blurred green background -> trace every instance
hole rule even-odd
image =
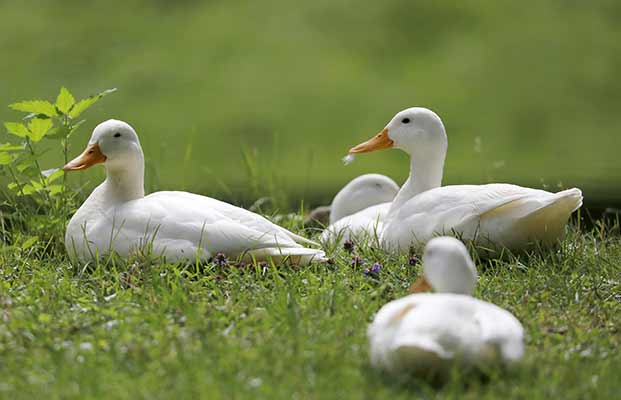
[[[307,205],[327,203],[344,183],[363,172],[385,173],[401,183],[408,174],[407,156],[395,150],[358,157],[348,168],[339,161],[350,147],[378,132],[397,111],[415,105],[432,108],[443,118],[450,139],[444,184],[507,181],[534,187],[581,187],[590,203],[615,204],[621,203],[621,83],[621,1],[434,1],[394,0],[372,1],[326,0],[295,2],[282,0],[262,1],[33,1],[0,1],[0,73],[0,106],[23,99],[54,98],[63,84],[79,98],[112,86],[120,89],[84,115],[89,119],[72,143],[72,154],[80,152],[96,123],[108,118],[125,119],[137,129],[147,156],[148,189],[186,189],[242,203],[276,192],[286,193],[292,206],[303,199]],[[61,153],[55,149],[47,154],[46,167],[61,165]],[[97,182],[103,174],[101,169],[71,179]],[[17,120],[20,114],[2,106],[0,120]]]

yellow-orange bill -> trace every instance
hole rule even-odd
[[[105,162],[106,157],[101,151],[98,144],[96,143],[94,144],[89,144],[82,154],[77,157],[65,165],[63,169],[65,171],[70,171],[81,170],[86,169],[94,165]]]
[[[349,154],[353,154],[370,152],[374,151],[393,147],[394,142],[389,138],[388,133],[388,129],[384,128],[381,132],[369,140],[358,145],[354,147],[349,150]]]
[[[429,283],[425,278],[424,276],[421,276],[412,284],[409,290],[410,293],[419,293],[428,292],[432,290],[432,287]]]

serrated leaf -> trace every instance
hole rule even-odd
[[[14,135],[20,137],[24,138],[30,134],[30,133],[26,127],[26,126],[21,123],[13,122],[5,122],[4,125],[8,132],[9,133]]]
[[[6,165],[10,164],[14,161],[15,157],[14,155],[7,152],[0,152],[0,165]]]
[[[34,118],[29,122],[28,127],[30,134],[28,135],[32,142],[37,142],[41,140],[45,135],[49,131],[53,124],[52,120],[46,119]]]
[[[26,160],[20,160],[21,162],[16,166],[17,170],[21,173],[24,173],[27,169],[31,168],[30,169],[34,168],[33,165],[29,159],[29,158],[24,159]]]
[[[102,98],[107,95],[116,91],[116,88],[112,88],[101,92],[97,94],[81,100],[77,103],[74,106],[71,110],[69,114],[70,118],[75,118],[79,116],[83,112]]]
[[[65,87],[61,87],[61,89],[56,101],[56,106],[61,113],[67,114],[71,108],[75,103],[75,100],[72,94]]]
[[[1,144],[0,145],[0,151],[20,151],[24,150],[24,146],[22,145],[17,145],[10,143],[3,143]]]
[[[36,193],[37,190],[31,185],[29,184],[27,184],[22,187],[22,193],[25,195],[30,195]]]
[[[32,180],[29,182],[31,183],[25,186],[31,186],[33,187],[35,191],[39,191],[43,189],[44,189],[44,187],[39,180]]]
[[[45,115],[49,117],[57,116],[58,114],[54,105],[48,101],[40,100],[29,100],[15,103],[9,105],[10,108],[14,110],[36,114],[41,114]]]
[[[64,139],[67,131],[65,126],[61,125],[59,126],[53,127],[45,136],[46,139]]]

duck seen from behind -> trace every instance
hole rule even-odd
[[[508,248],[512,250],[522,250],[537,242],[553,244],[563,237],[569,217],[582,205],[582,192],[575,188],[555,193],[508,184],[460,185],[441,186],[444,165],[448,142],[444,126],[440,118],[432,111],[425,108],[414,107],[402,111],[395,115],[382,131],[371,139],[350,149],[351,155],[391,148],[398,148],[410,155],[410,175],[391,204],[382,226],[380,237],[382,247],[389,251],[407,251],[412,245],[423,244],[438,234],[457,234],[463,239],[474,240],[477,245]]]
[[[455,364],[468,367],[488,367],[495,364],[511,364],[521,359],[524,351],[522,325],[511,313],[495,305],[471,297],[477,278],[476,269],[463,243],[453,237],[437,237],[427,243],[423,258],[423,277],[412,286],[412,291],[417,292],[432,288],[438,293],[417,293],[389,302],[380,309],[367,331],[370,347],[371,364],[375,367],[397,374],[445,372]]]
[[[365,174],[357,177],[349,182],[336,194],[331,203],[330,225],[341,219],[359,212],[373,206],[380,206],[377,211],[381,213],[387,212],[391,202],[399,191],[399,186],[390,178],[384,175],[378,174]]]
[[[325,229],[320,240],[325,243],[337,239],[344,241],[353,237],[357,237],[368,232],[373,232],[376,227],[380,226],[390,207],[390,203],[399,191],[399,186],[389,177],[379,174],[365,174],[355,178],[346,184],[336,195],[333,199],[330,208],[329,223],[330,229]]]
[[[186,192],[170,191],[157,192],[144,196],[144,156],[137,133],[129,124],[118,120],[108,120],[98,125],[93,132],[86,150],[64,167],[65,172],[83,170],[97,164],[104,164],[107,178],[90,195],[71,219],[66,229],[65,244],[70,255],[82,260],[89,260],[113,252],[125,257],[138,250],[150,250],[154,255],[164,257],[167,262],[207,260],[220,251],[230,257],[263,260],[270,258],[282,259],[289,256],[294,262],[304,263],[325,260],[323,251],[304,247],[299,243],[316,244],[285,229],[252,212],[215,199]]]

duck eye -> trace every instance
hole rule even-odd
[[[402,121],[402,123],[406,124],[410,122],[410,119],[408,118],[403,118]]]
[[[117,133],[113,136],[116,138],[121,137],[121,133]]]

